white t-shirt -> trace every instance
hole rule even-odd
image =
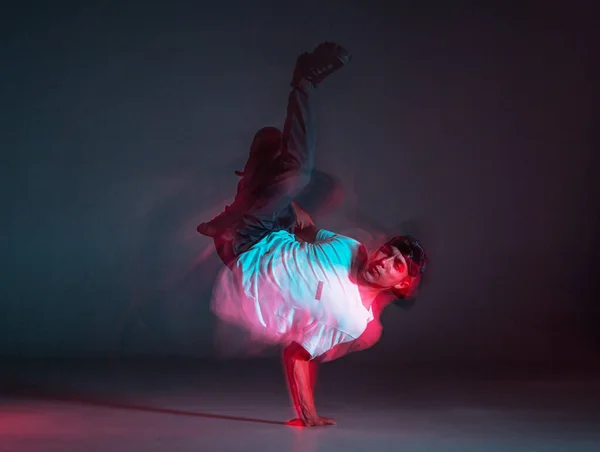
[[[249,331],[254,339],[274,343],[299,342],[315,359],[337,345],[357,339],[365,330],[367,325],[373,318],[373,312],[364,308],[357,285],[351,280],[352,262],[361,244],[353,239],[320,229],[314,243],[300,243],[294,235],[286,231],[270,232],[258,243],[238,257],[231,269],[225,267],[219,274],[212,295],[212,310],[222,320],[236,324]]]

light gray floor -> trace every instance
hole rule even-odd
[[[64,372],[39,369],[22,374],[5,386],[0,403],[0,452],[44,452],[97,451],[131,452],[154,451],[277,451],[309,452],[318,451],[346,452],[363,451],[486,451],[563,451],[567,452],[600,451],[600,385],[597,380],[576,378],[446,378],[430,373],[428,378],[406,377],[395,380],[392,371],[381,381],[374,374],[358,377],[347,367],[321,371],[318,405],[322,414],[336,418],[338,426],[312,429],[291,428],[281,424],[292,416],[283,383],[276,367],[253,364],[239,367],[179,369],[175,371],[146,369],[133,372],[94,371]]]

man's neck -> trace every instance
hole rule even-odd
[[[366,283],[363,276],[363,272],[368,259],[368,254],[365,246],[361,245],[354,256],[352,264],[351,274],[351,278],[354,283],[357,284],[362,302],[366,309],[369,310],[375,299],[380,294],[381,290]]]
[[[366,309],[369,310],[376,298],[380,295],[381,291],[380,289],[375,288],[359,283],[358,286],[360,296],[363,304]]]

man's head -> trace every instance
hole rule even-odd
[[[369,286],[383,290],[390,290],[399,298],[411,298],[416,296],[427,262],[426,252],[418,240],[410,236],[396,236],[375,251],[367,260],[362,270],[362,280]]]

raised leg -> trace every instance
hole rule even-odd
[[[298,59],[292,82],[292,90],[289,95],[286,118],[281,143],[281,149],[274,160],[269,160],[261,165],[245,165],[253,168],[252,174],[244,174],[244,179],[240,182],[234,203],[226,208],[225,212],[209,222],[198,225],[198,233],[215,237],[228,228],[233,234],[232,253],[236,256],[247,250],[270,232],[280,230],[293,230],[296,218],[291,203],[309,182],[314,166],[316,129],[315,125],[314,92],[317,86],[329,75],[351,60],[349,54],[337,44],[325,43],[318,46],[314,52],[302,54]]]

